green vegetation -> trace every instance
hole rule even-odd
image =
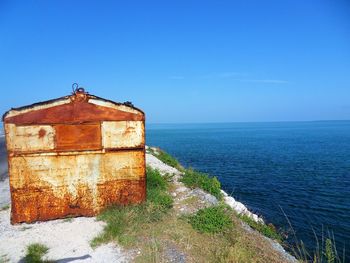
[[[296,248],[291,248],[296,258],[301,262],[324,263],[345,263],[345,251],[342,252],[344,252],[342,256],[343,260],[339,257],[337,249],[335,244],[334,237],[332,238],[325,238],[323,235],[321,245],[319,245],[319,241],[316,237],[317,245],[318,243],[317,248],[313,253],[309,253],[305,247],[303,242],[301,241],[297,241],[297,243]]]
[[[64,220],[63,218],[63,222],[73,222],[74,218],[72,215],[67,216]]]
[[[223,196],[221,192],[221,185],[217,178],[215,177],[211,177],[208,175],[204,173],[198,172],[192,169],[186,169],[183,176],[181,179],[181,183],[182,181],[187,187],[192,188],[196,188],[196,187],[200,188],[216,197],[219,201],[220,200],[224,197]]]
[[[42,244],[38,243],[33,243],[28,246],[26,251],[26,255],[24,259],[24,262],[28,263],[32,263],[51,262],[43,260],[43,256],[48,253],[49,248],[46,246]]]
[[[181,220],[189,223],[196,234],[188,229],[189,234],[182,234],[190,239],[193,247],[199,246],[195,249],[191,250],[191,253],[199,257],[204,257],[203,262],[260,262],[284,262],[280,256],[271,249],[269,242],[256,232],[249,232],[245,231],[241,224],[239,219],[231,208],[222,204],[198,210],[196,214],[183,217],[188,220]]]
[[[319,240],[315,234],[315,237],[317,245],[316,249],[311,254],[305,247],[304,243],[300,240],[296,240],[296,247],[292,247],[291,249],[296,258],[301,262],[324,263],[345,263],[345,250],[343,251],[342,260],[339,255],[337,248],[335,244],[334,236],[328,233],[328,237],[325,237],[323,232],[320,244]]]
[[[177,169],[182,172],[185,172],[181,180],[187,187],[194,188],[198,187],[209,193],[213,195],[220,200],[221,200],[223,196],[221,192],[221,185],[217,177],[211,177],[207,174],[196,171],[192,169],[186,169],[172,156],[166,152],[158,148],[155,150],[149,146],[148,150],[150,153],[166,164]]]
[[[125,246],[131,245],[136,242],[137,234],[142,228],[146,228],[149,223],[160,221],[169,210],[172,207],[173,201],[171,197],[167,192],[168,187],[168,183],[165,178],[160,175],[159,171],[153,169],[147,166],[147,201],[139,205],[121,206],[110,207],[101,213],[98,217],[99,220],[104,220],[107,224],[102,233],[92,240],[91,245],[94,247],[102,243],[105,243],[114,240]]]
[[[281,207],[281,210],[285,217],[287,221],[289,226],[289,230],[294,240],[295,245],[289,248],[292,252],[295,257],[301,262],[324,263],[345,263],[345,247],[343,250],[342,259],[340,258],[333,233],[328,231],[325,234],[322,226],[321,234],[320,232],[321,238],[321,242],[318,236],[312,226],[311,228],[314,234],[315,239],[316,247],[313,251],[308,251],[305,247],[303,241],[298,239],[295,231],[288,217],[285,213]]]
[[[200,210],[195,214],[189,217],[189,221],[193,228],[197,230],[202,233],[220,233],[234,226],[231,218],[232,214],[232,210],[228,206],[222,205],[217,205],[219,206],[214,206],[206,208]]]
[[[148,151],[155,156],[160,160],[168,165],[177,169],[180,171],[183,171],[184,169],[182,165],[180,164],[178,160],[166,152],[158,148],[156,148],[156,151],[151,148],[150,147]]]
[[[20,231],[25,231],[32,228],[32,226],[24,226],[20,228]]]
[[[324,255],[328,263],[334,263],[336,259],[335,253],[333,249],[333,245],[331,239],[328,238],[327,240],[326,238],[325,249]]]
[[[253,219],[246,215],[238,215],[238,216],[242,221],[246,223],[251,227],[259,232],[265,236],[275,240],[279,242],[281,242],[283,239],[281,235],[276,229],[274,225],[270,224],[266,224],[254,221]]]
[[[2,207],[1,206],[0,211],[4,211],[9,209],[11,207],[8,205],[6,205]]]

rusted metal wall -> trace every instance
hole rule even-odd
[[[11,210],[11,223],[42,221],[69,216],[90,216],[95,215],[108,205],[115,204],[139,203],[145,200],[145,184],[146,180],[145,167],[145,117],[142,111],[128,104],[121,104],[99,98],[88,94],[83,91],[78,91],[71,96],[10,110],[3,116],[8,154],[10,185],[12,205]]]

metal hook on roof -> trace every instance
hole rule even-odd
[[[75,94],[79,87],[78,83],[74,83],[73,82],[72,87],[73,94]]]
[[[85,93],[85,89],[83,87],[79,87],[79,84],[77,83],[73,83],[72,86],[73,94],[80,93]]]
[[[85,93],[85,89],[82,87],[80,87],[76,89],[76,92],[81,93]]]

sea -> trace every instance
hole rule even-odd
[[[286,244],[290,246],[289,251],[296,249],[296,245],[303,243],[311,255],[317,248],[317,244],[321,244],[325,238],[331,238],[336,245],[337,252],[342,259],[345,253],[346,262],[350,261],[350,121],[317,121],[313,122],[283,122],[237,123],[181,124],[147,124],[146,141],[148,145],[160,147],[175,157],[184,165],[217,177],[220,181],[224,190],[247,206],[250,210],[263,217],[266,222],[274,225],[286,235]]]
[[[286,243],[292,248],[302,241],[311,254],[324,239],[330,237],[335,241],[338,253],[341,258],[344,250],[346,262],[350,262],[350,121],[319,121],[315,122],[226,123],[190,124],[146,124],[146,141],[147,145],[160,147],[174,156],[184,165],[217,177],[220,181],[224,190],[243,203],[253,212],[261,216],[267,223],[271,223],[287,235]],[[0,124],[0,181],[7,177],[7,161],[3,130]]]

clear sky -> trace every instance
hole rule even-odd
[[[146,112],[148,122],[211,122],[258,121],[331,120],[350,119],[350,2],[346,0],[324,0],[310,1],[306,0],[280,1],[259,0],[225,1],[70,1],[28,1],[0,0],[0,109],[2,113],[12,107],[17,107],[70,94],[72,82],[77,82],[93,94],[120,102],[129,100]]]

